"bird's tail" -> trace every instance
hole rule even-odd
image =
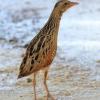
[[[18,77],[16,78],[18,79],[28,76],[33,73],[31,72],[29,72],[25,71],[25,73],[22,69],[19,73]]]
[[[17,79],[21,79],[19,78],[25,77],[19,74],[17,78]]]

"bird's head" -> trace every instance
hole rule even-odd
[[[77,5],[78,3],[77,2],[73,2],[66,0],[59,0],[55,5],[54,10],[55,8],[56,12],[64,13],[64,12],[73,6]]]

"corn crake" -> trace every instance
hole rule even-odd
[[[50,65],[52,62],[56,54],[57,48],[57,40],[59,27],[62,14],[66,11],[73,6],[78,4],[77,2],[73,2],[66,0],[59,0],[55,5],[53,10],[47,22],[37,35],[33,38],[27,48],[26,53],[20,66],[20,67],[19,71],[20,70],[18,78],[21,78],[27,76],[31,74],[33,74],[34,78],[33,79],[34,95],[34,100],[37,100],[36,91],[36,82],[35,78],[38,71],[43,70],[44,74],[44,85],[46,90],[47,100],[50,98],[52,99],[50,100],[54,100],[55,99],[51,96],[46,83],[46,79]]]

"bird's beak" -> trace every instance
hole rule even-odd
[[[79,2],[74,2],[68,1],[70,2],[69,5],[71,7],[79,4],[77,3]]]

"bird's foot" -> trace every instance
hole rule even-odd
[[[38,100],[35,98],[33,98],[33,100]]]
[[[37,97],[35,93],[33,99],[33,100],[37,100]]]
[[[37,100],[36,96],[35,98],[34,96],[33,100]]]
[[[46,100],[57,100],[50,94],[48,94],[46,98]]]

